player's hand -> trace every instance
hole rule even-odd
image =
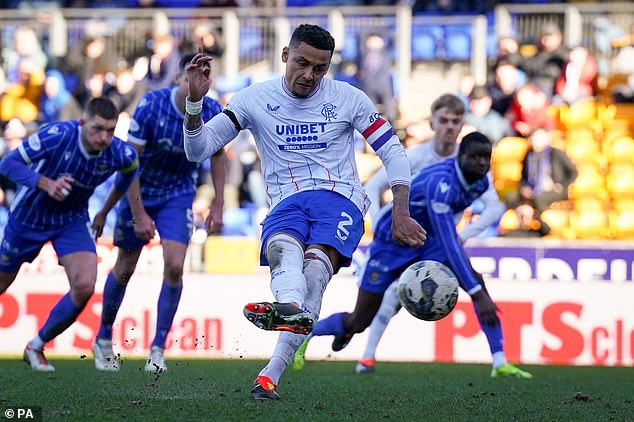
[[[206,95],[210,88],[211,84],[210,73],[211,75],[211,63],[213,57],[203,54],[202,48],[199,48],[198,53],[194,56],[189,64],[185,68],[188,80],[188,97],[190,101],[195,102],[199,101]]]
[[[72,190],[72,184],[76,180],[70,176],[63,175],[48,185],[46,190],[48,195],[54,199],[61,202],[65,200],[68,196]]]
[[[154,221],[150,218],[148,214],[144,212],[140,215],[133,218],[132,222],[135,234],[139,239],[144,241],[148,241],[154,237],[155,233],[155,225]]]
[[[102,235],[106,220],[107,215],[101,212],[98,212],[94,217],[92,225],[95,240],[97,239]]]
[[[494,326],[499,323],[499,319],[497,315],[500,311],[490,297],[486,289],[483,289],[473,295],[472,299],[474,303],[480,319],[484,324],[490,326]]]
[[[426,239],[426,232],[420,225],[420,224],[410,217],[409,214],[401,214],[397,213],[392,215],[392,229],[393,239],[400,244],[412,247],[419,247],[423,245]]]
[[[221,229],[223,224],[223,204],[217,201],[213,201],[208,214],[205,220],[205,228],[208,235],[216,234],[220,234]]]

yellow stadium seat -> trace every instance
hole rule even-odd
[[[611,237],[609,226],[607,213],[602,211],[584,211],[580,212],[573,212],[570,216],[570,226],[573,230],[576,238],[581,239],[605,239]]]
[[[583,127],[590,127],[597,117],[596,106],[594,99],[587,99],[576,102],[569,106],[562,106],[560,109],[560,120],[564,128],[569,129]]]
[[[606,186],[609,193],[612,198],[623,198],[627,197],[631,198],[634,197],[634,175],[625,173],[621,174],[610,173],[606,178]]]
[[[610,214],[610,226],[613,238],[618,239],[634,239],[634,208],[629,210],[625,210],[621,212],[614,212]]]
[[[510,161],[521,162],[523,159],[529,147],[529,142],[527,139],[520,137],[504,137],[495,146],[493,153],[492,161],[495,163],[505,163]]]
[[[623,136],[613,140],[606,147],[606,155],[609,163],[634,163],[634,138],[627,136]]]
[[[509,161],[507,162],[501,162],[495,163],[492,169],[493,171],[493,176],[494,180],[499,180],[517,182],[521,181],[522,173],[522,162],[514,161]]]
[[[576,179],[569,188],[569,196],[576,200],[585,197],[596,197],[606,200],[608,196],[605,186],[604,178],[601,174],[588,172],[589,173],[580,173]]]
[[[568,141],[566,145],[566,153],[572,161],[579,164],[586,162],[596,162],[598,156],[602,155],[599,144],[592,138],[587,139],[583,139],[572,142]]]
[[[517,230],[520,226],[518,217],[514,209],[507,209],[501,218],[498,227],[500,234],[505,234],[512,231]]]
[[[612,203],[612,210],[618,213],[631,211],[634,210],[634,196],[629,198],[613,198]]]
[[[574,207],[575,211],[579,212],[590,211],[606,211],[606,202],[599,198],[593,197],[583,197],[575,199],[574,203]]]
[[[541,219],[549,226],[551,230],[548,235],[548,237],[563,238],[569,238],[573,234],[569,228],[569,211],[564,209],[548,209],[541,213]]]

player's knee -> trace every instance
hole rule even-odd
[[[296,238],[284,233],[275,233],[268,239],[266,250],[266,257],[270,268],[274,269],[282,267],[293,267],[302,268],[303,266],[304,252],[304,247]]]
[[[74,302],[79,305],[79,304],[83,305],[90,299],[94,292],[95,281],[79,281],[73,284],[71,288],[71,294]]]
[[[183,272],[183,264],[171,263],[166,263],[164,271],[164,276],[165,280],[173,284],[178,284],[182,278]]]
[[[345,324],[348,332],[355,334],[362,333],[370,324],[373,318],[362,314],[357,314],[353,313],[349,315],[348,319]]]

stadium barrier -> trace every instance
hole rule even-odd
[[[485,274],[488,289],[501,310],[507,357],[511,361],[529,364],[613,365],[634,365],[634,312],[632,308],[634,261],[631,242],[576,242],[494,239],[473,242],[468,248],[474,267]],[[242,316],[242,307],[247,301],[271,299],[268,270],[261,267],[250,273],[187,273],[184,280],[185,288],[168,343],[167,355],[215,358],[267,358],[274,347],[277,336],[256,328]],[[457,308],[446,318],[435,323],[419,321],[402,310],[391,323],[378,350],[378,360],[398,361],[490,362],[487,343],[479,328],[469,299],[461,291]],[[0,354],[19,354],[28,340],[32,338],[54,304],[68,289],[66,278],[48,244],[44,251],[33,264],[25,265],[17,280],[0,299]],[[145,356],[154,332],[157,299],[161,283],[162,256],[160,245],[153,243],[143,253],[138,270],[129,286],[114,329],[115,348],[125,356]],[[50,355],[87,356],[98,327],[104,281],[117,249],[102,244],[99,248],[100,266],[96,292],[77,322],[46,348]],[[335,277],[326,291],[321,314],[326,315],[339,311],[352,309],[356,297],[357,279],[348,268]],[[354,338],[349,347],[338,353],[331,353],[331,338],[315,338],[308,350],[307,359],[336,359],[357,360],[361,355],[367,338],[365,333]],[[248,259],[236,245],[246,245],[255,254],[253,242],[233,239],[215,244],[213,250],[224,249],[222,258],[240,265],[255,259],[252,254]],[[232,248],[236,253],[232,258],[227,255]]]

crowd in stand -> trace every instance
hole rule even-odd
[[[130,117],[138,101],[147,91],[171,84],[177,71],[181,54],[202,46],[206,52],[219,58],[223,55],[222,38],[203,22],[194,29],[190,40],[179,40],[169,34],[158,34],[148,39],[147,48],[132,57],[124,57],[112,50],[99,30],[88,31],[83,39],[71,46],[64,58],[53,58],[45,51],[33,29],[25,25],[15,29],[13,43],[2,50],[0,62],[0,122],[2,129],[0,144],[0,158],[17,146],[22,138],[52,120],[80,119],[82,108],[90,98],[104,94],[113,100],[121,112],[116,135],[125,140]],[[541,36],[532,54],[527,54],[518,41],[510,37],[500,38],[497,55],[491,61],[486,85],[475,86],[473,77],[465,75],[458,87],[447,87],[447,91],[453,91],[464,99],[467,111],[465,129],[484,132],[494,144],[509,136],[531,137],[536,131],[555,129],[556,120],[549,112],[549,105],[571,104],[596,96],[597,62],[584,46],[564,47],[561,29],[556,24],[548,23],[543,26]],[[240,142],[233,142],[228,150],[227,203],[227,232],[233,234],[253,234],[240,228],[254,226],[253,211],[266,207],[261,186],[258,158],[251,135],[246,132]],[[394,121],[398,120],[399,112],[390,77],[390,55],[385,53],[389,47],[381,34],[372,33],[363,39],[358,62],[352,64],[351,71],[343,66],[336,70],[334,77],[358,86],[370,95],[384,114]],[[213,95],[225,104],[234,92],[249,84],[249,78],[241,75],[230,77],[218,75]],[[0,179],[0,226],[14,195],[15,186]],[[199,199],[196,206],[199,222],[204,221],[202,213],[212,194],[205,185],[208,168],[203,167]],[[425,141],[426,133],[417,134],[417,121],[409,128],[400,128],[403,142],[408,145]],[[364,142],[359,142],[359,152],[364,152]],[[623,44],[629,48],[633,43],[631,39]],[[509,207],[519,205],[510,200]]]

